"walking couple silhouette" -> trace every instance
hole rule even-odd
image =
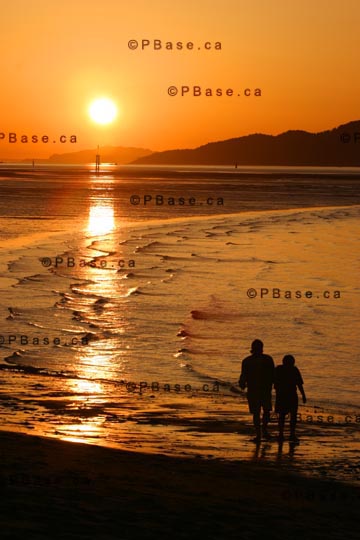
[[[297,387],[300,392],[304,403],[306,403],[306,397],[303,386],[303,380],[299,370],[295,365],[295,358],[291,355],[285,355],[281,364],[275,368],[273,358],[263,352],[263,342],[256,338],[251,345],[251,355],[246,357],[242,362],[242,367],[239,382],[240,389],[247,389],[247,395],[249,410],[252,414],[256,435],[253,441],[257,443],[261,442],[262,438],[267,439],[271,438],[268,432],[268,425],[272,408],[272,388],[274,384],[276,393],[275,412],[278,413],[279,441],[283,441],[286,414],[290,414],[290,441],[298,442],[296,435],[296,427],[298,404]],[[261,409],[263,414],[261,419]]]

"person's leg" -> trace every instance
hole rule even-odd
[[[269,438],[270,436],[267,429],[269,421],[270,421],[270,410],[266,409],[263,410],[262,423],[262,431],[264,438]]]
[[[284,430],[285,420],[286,414],[283,412],[279,412],[278,422],[279,430],[279,440],[283,440],[284,436]]]
[[[261,440],[261,436],[260,417],[260,408],[257,407],[257,408],[253,410],[253,423],[255,428],[256,436],[256,440],[260,441]]]
[[[293,440],[297,440],[296,433],[297,413],[297,407],[295,410],[295,408],[290,411],[290,439]]]

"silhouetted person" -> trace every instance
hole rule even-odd
[[[245,358],[242,362],[241,374],[239,380],[239,386],[243,389],[247,388],[247,396],[250,412],[253,416],[253,421],[256,431],[256,435],[254,442],[261,442],[261,434],[265,438],[269,438],[267,428],[270,418],[270,412],[272,408],[271,394],[274,377],[274,363],[272,357],[263,353],[263,343],[258,338],[252,342],[251,349],[251,355]],[[261,431],[261,420],[260,422],[261,409],[263,410],[262,423],[262,434]]]
[[[274,381],[276,393],[276,399],[275,410],[279,415],[279,440],[282,441],[284,437],[285,416],[290,413],[290,440],[294,442],[298,441],[295,432],[296,428],[298,404],[297,388],[299,389],[304,403],[306,403],[306,396],[303,387],[303,380],[299,370],[295,365],[295,358],[291,355],[285,355],[283,359],[283,363],[275,368],[275,379]]]

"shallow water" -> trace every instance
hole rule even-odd
[[[110,445],[220,456],[251,456],[253,451],[237,442],[252,435],[244,396],[238,392],[237,384],[242,358],[247,355],[252,338],[260,337],[277,364],[285,353],[293,353],[303,376],[309,400],[302,412],[336,414],[351,449],[360,407],[358,393],[354,383],[360,375],[358,352],[359,318],[359,288],[355,270],[359,268],[359,205],[337,207],[337,191],[343,183],[356,202],[357,182],[338,178],[327,190],[309,178],[296,179],[291,195],[286,193],[290,178],[230,179],[228,173],[214,179],[200,178],[198,171],[193,172],[195,196],[200,197],[202,191],[232,193],[227,208],[215,208],[134,208],[125,205],[129,193],[144,192],[144,178],[127,177],[124,188],[114,176],[97,178],[82,172],[74,186],[74,171],[63,177],[59,171],[2,179],[0,189],[16,194],[12,203],[2,204],[0,268],[2,333],[1,415],[2,427]],[[189,192],[189,179],[168,186],[175,176],[168,173],[151,181],[176,197]],[[327,428],[330,443],[321,442],[322,456],[336,456],[333,434]],[[276,199],[258,196],[266,184],[270,191],[276,185]],[[300,209],[306,199],[323,204],[309,209]],[[206,431],[209,422],[219,423],[229,428]],[[44,174],[57,176],[45,185]],[[275,458],[279,451],[273,446],[269,453]],[[246,199],[246,213],[238,203]],[[258,209],[265,200],[269,209]]]

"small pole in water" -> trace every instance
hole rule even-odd
[[[235,162],[235,163],[235,167],[237,170],[238,166],[237,162]]]
[[[35,168],[35,161],[33,158],[32,163],[32,167]]]
[[[96,174],[99,174],[100,170],[100,157],[99,150],[99,146],[98,144],[98,148],[96,156],[96,168],[95,170]]]

